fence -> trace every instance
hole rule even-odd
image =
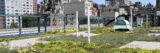
[[[16,37],[31,36],[37,35],[39,34],[43,34],[45,32],[57,30],[63,30],[76,28],[76,16],[56,16],[40,15],[0,15],[1,19],[2,17],[1,23],[3,23],[3,27],[4,28],[0,29],[0,38]],[[91,27],[99,27],[103,26],[103,21],[101,17],[96,17],[92,16],[90,20],[91,20]],[[80,16],[78,17],[79,19],[79,28],[87,28],[87,16]],[[1,26],[2,28],[2,25]]]

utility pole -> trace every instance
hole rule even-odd
[[[115,22],[116,24],[116,20],[117,20],[115,15]]]
[[[76,34],[78,38],[79,32],[78,34],[79,30],[79,26],[78,15],[78,11],[76,11]]]
[[[90,9],[88,5],[88,43],[91,43],[90,36]]]
[[[22,16],[20,16],[18,17],[19,27],[19,38],[21,35],[22,29],[21,31],[22,26],[22,22],[21,19],[22,21]]]
[[[148,20],[148,14],[146,14],[146,28],[148,28],[147,23],[149,23]]]
[[[132,9],[130,9],[131,19],[131,26],[133,29],[133,18]]]

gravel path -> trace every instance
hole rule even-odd
[[[6,45],[7,47],[8,45],[11,50],[15,49],[26,48],[30,47],[36,44],[37,43],[49,43],[45,41],[41,41],[38,39],[43,38],[45,37],[39,37],[37,38],[30,38],[26,39],[14,40],[7,42],[0,42],[0,43]],[[79,32],[79,36],[82,35],[85,37],[89,36],[88,35],[88,33],[84,32]],[[92,36],[98,35],[98,34],[91,33],[91,37]],[[70,33],[72,34],[67,34],[70,35],[76,35],[76,33]],[[50,37],[49,35],[48,37]],[[9,46],[8,44],[9,42]]]
[[[14,40],[7,42],[1,42],[2,44],[7,45],[9,42],[9,47],[11,50],[14,49],[18,49],[23,48],[30,47],[37,43],[48,43],[45,41],[41,41],[37,40],[40,38],[30,38],[28,39],[24,39],[18,40]]]
[[[160,49],[160,42],[152,42],[140,41],[134,41],[130,43],[119,48],[136,48],[147,49],[151,50]]]

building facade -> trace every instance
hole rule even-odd
[[[160,26],[160,2],[159,4],[160,0],[156,0],[156,15],[157,15],[156,19],[157,23],[156,22],[157,26]]]
[[[130,0],[105,0],[106,6],[113,6],[118,3],[120,6],[128,6],[132,3],[131,2]]]
[[[4,25],[3,27],[4,22],[3,24],[3,18],[4,17],[0,16],[0,29],[3,29]]]
[[[156,5],[157,11],[160,11],[160,0],[156,0]]]
[[[130,6],[131,2],[130,0],[117,0],[117,2],[118,2],[120,6]]]
[[[0,12],[2,12],[0,14],[7,15],[16,15],[31,14],[37,14],[37,0],[0,0],[0,3],[2,8],[0,8]],[[5,16],[3,21],[4,25],[4,28],[10,28],[11,23],[13,23],[13,22],[18,24],[18,17],[14,16]]]
[[[85,0],[86,1],[81,1],[68,3],[63,5],[64,7],[64,14],[75,14],[76,11],[79,11],[79,16],[87,16],[88,14],[88,7],[91,9],[89,9],[91,13],[89,14],[92,15],[92,9],[90,8],[93,8],[93,3],[91,1]]]

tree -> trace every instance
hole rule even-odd
[[[10,28],[18,28],[18,24],[13,22],[12,21]]]
[[[61,1],[59,0],[45,0],[47,1],[43,4],[42,5],[42,9],[44,9],[46,11],[52,11],[50,12],[54,13],[54,10],[57,8],[55,7],[57,4],[57,2]]]
[[[28,17],[23,17],[22,20],[22,26],[25,27],[31,27],[35,26],[35,22],[34,18]]]

